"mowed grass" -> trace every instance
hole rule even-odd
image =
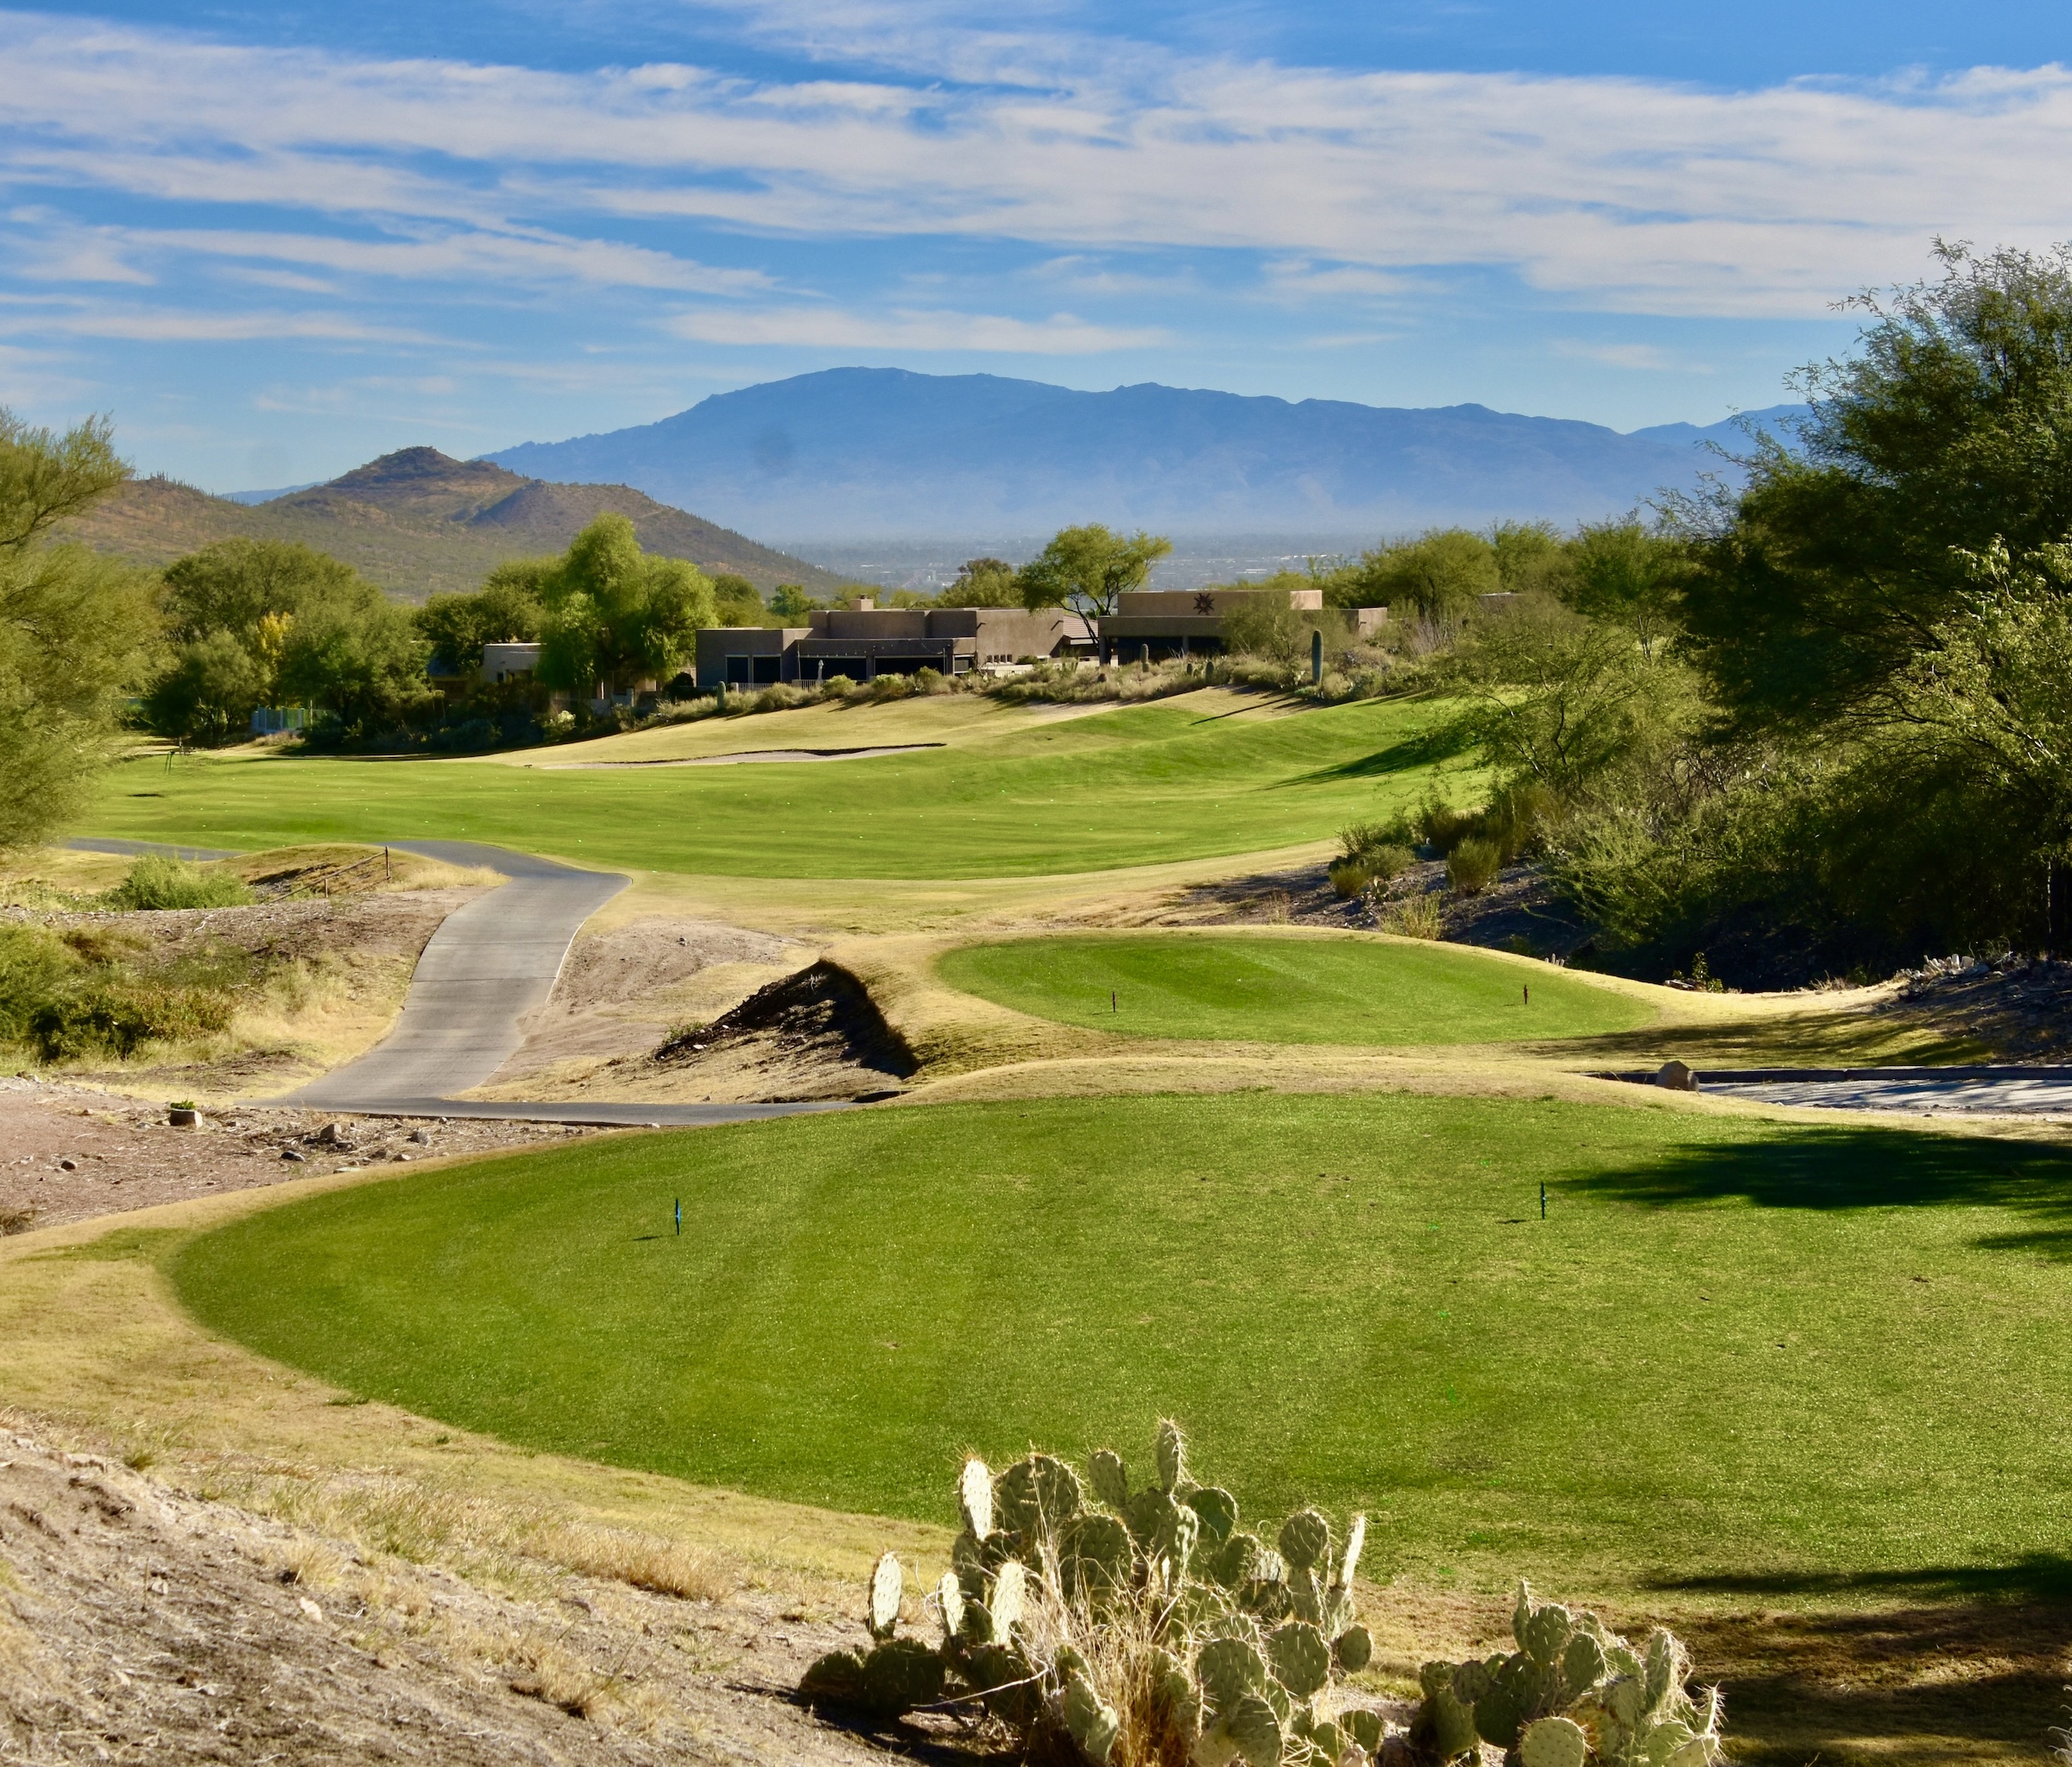
[[[2072,1510],[2072,1158],[2060,1150],[1876,1128],[1797,1127],[1668,1108],[1413,1096],[1241,1095],[884,1109],[583,1145],[370,1183],[267,1210],[189,1243],[170,1264],[180,1295],[205,1324],[353,1391],[528,1445],[837,1508],[940,1520],[960,1453],[1008,1458],[1035,1442],[1075,1455],[1108,1442],[1139,1457],[1159,1413],[1186,1422],[1202,1467],[1267,1516],[1304,1497],[1372,1516],[1374,1570],[1497,1583],[1522,1571],[1570,1592],[1695,1586],[1774,1574],[1873,1581],[1965,1575],[1980,1591],[2027,1556],[2062,1554]]]
[[[1199,712],[1180,699],[1038,726],[967,746],[839,762],[559,771],[486,762],[382,761],[280,756],[136,763],[114,771],[81,832],[242,849],[331,840],[464,839],[503,844],[611,867],[757,877],[977,878],[1090,871],[1271,849],[1328,837],[1349,820],[1383,814],[1428,790],[1445,748],[1435,737],[1446,710],[1429,702],[1366,702],[1265,718],[1232,716],[1222,694]],[[542,763],[568,759],[570,751],[545,750]]]
[[[1605,987],[1455,948],[1365,939],[1190,933],[1046,937],[972,945],[949,951],[938,962],[938,975],[951,986],[1044,1019],[1157,1037],[1297,1043],[1413,1045],[1585,1036],[1632,1030],[1657,1016],[1646,1002]]]

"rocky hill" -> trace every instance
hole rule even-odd
[[[631,518],[645,548],[748,578],[766,594],[780,582],[795,583],[823,596],[842,584],[832,574],[622,484],[544,483],[485,461],[460,462],[427,446],[393,452],[330,482],[256,504],[244,504],[161,477],[134,481],[74,525],[76,537],[96,547],[155,565],[233,535],[300,542],[339,558],[396,596],[419,602],[433,591],[471,590],[499,562],[559,552],[597,514],[613,510]]]

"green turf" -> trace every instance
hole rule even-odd
[[[192,1240],[170,1263],[180,1294],[207,1324],[366,1395],[523,1443],[818,1504],[942,1520],[959,1450],[1008,1456],[1035,1442],[1075,1455],[1109,1442],[1138,1455],[1161,1410],[1191,1427],[1201,1465],[1260,1514],[1304,1496],[1373,1514],[1375,1568],[1486,1579],[1523,1569],[1571,1590],[1800,1571],[1898,1579],[1968,1565],[1983,1587],[2022,1554],[2059,1554],[2072,1524],[2072,1156],[2060,1150],[1863,1128],[1795,1127],[1660,1108],[1409,1096],[1245,1095],[894,1108],[585,1145],[415,1175],[294,1202]]]
[[[1650,1007],[1628,996],[1536,966],[1530,969],[1456,948],[1252,935],[1147,934],[1115,937],[1058,937],[969,946],[944,954],[938,971],[950,985],[1045,1019],[1159,1037],[1304,1043],[1410,1045],[1583,1036],[1632,1030],[1656,1016]]]
[[[474,839],[635,868],[751,876],[969,879],[1091,870],[1261,849],[1333,836],[1346,821],[1384,814],[1430,788],[1444,709],[1423,702],[1361,702],[1270,720],[1235,720],[1191,710],[1184,697],[938,750],[836,763],[550,772],[499,765],[281,757],[133,763],[112,773],[82,832],[247,849],[324,840]]]

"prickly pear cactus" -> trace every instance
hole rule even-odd
[[[1331,1523],[1317,1510],[1298,1511],[1272,1537],[1279,1549],[1238,1526],[1238,1505],[1228,1492],[1192,1480],[1181,1432],[1165,1422],[1152,1447],[1153,1482],[1133,1492],[1122,1458],[1106,1450],[1092,1458],[1084,1483],[1064,1461],[1034,1453],[994,1476],[981,1460],[967,1461],[955,1483],[962,1529],[928,1600],[942,1633],[933,1646],[897,1634],[904,1572],[889,1553],[873,1569],[866,1617],[871,1647],[822,1657],[801,1682],[806,1695],[891,1718],[938,1704],[987,1713],[1014,1732],[1025,1752],[1108,1767],[1121,1758],[1219,1767],[1446,1767],[1490,1743],[1506,1751],[1507,1767],[1714,1767],[1721,1753],[1716,1698],[1700,1709],[1684,1690],[1690,1664],[1674,1639],[1659,1632],[1638,1651],[1589,1613],[1536,1601],[1522,1584],[1513,1619],[1515,1652],[1422,1670],[1423,1697],[1410,1731],[1390,1733],[1380,1714],[1352,1702],[1344,1681],[1372,1663],[1374,1641],[1355,1616],[1355,1584],[1365,1543],[1365,1520],[1353,1517],[1336,1552]]]
[[[881,1641],[891,1638],[895,1629],[903,1592],[902,1571],[896,1555],[888,1552],[879,1559],[872,1573],[869,1592],[868,1628],[873,1638]]]
[[[1429,1767],[1460,1754],[1464,1732],[1496,1745],[1524,1767],[1709,1767],[1722,1756],[1716,1691],[1701,1710],[1684,1690],[1690,1663],[1679,1644],[1665,1631],[1653,1634],[1643,1656],[1591,1614],[1533,1600],[1529,1587],[1521,1582],[1513,1622],[1516,1653],[1457,1665],[1428,1664],[1421,1675],[1424,1695],[1411,1733],[1412,1757]]]
[[[1330,1543],[1329,1523],[1314,1509],[1300,1511],[1288,1518],[1280,1530],[1278,1543],[1280,1553],[1292,1570],[1312,1570],[1329,1557]]]

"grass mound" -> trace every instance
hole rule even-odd
[[[2014,1588],[2063,1546],[2072,1160],[2063,1150],[1878,1129],[1810,1129],[1667,1108],[1414,1096],[1244,1095],[885,1109],[577,1145],[299,1199],[189,1242],[170,1265],[180,1296],[207,1325],[352,1390],[522,1443],[852,1511],[931,1518],[963,1451],[1009,1461],[1036,1441],[1068,1455],[1147,1434],[1160,1410],[1187,1421],[1202,1455],[1260,1511],[1303,1500],[1371,1515],[1374,1571],[1492,1582],[1522,1573],[1569,1591],[1873,1587],[1963,1575],[1979,1593]]]
[[[1586,1036],[1634,1029],[1655,1016],[1645,1001],[1549,969],[1526,968],[1457,949],[1349,938],[1314,938],[1235,933],[1048,937],[964,947],[945,954],[937,967],[945,982],[970,993],[1048,1019],[1155,1037],[1343,1044],[1410,1045]]]

